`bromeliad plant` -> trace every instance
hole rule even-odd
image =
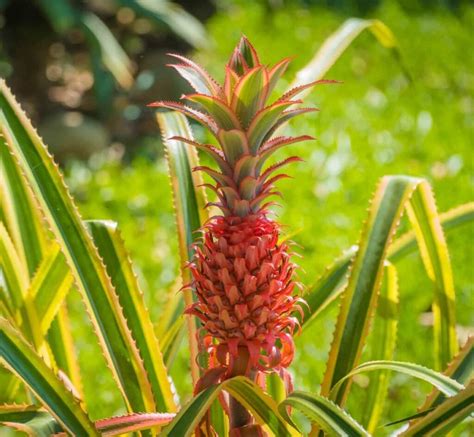
[[[434,390],[403,430],[404,435],[445,434],[472,412],[473,385],[468,364],[473,357],[471,340],[459,352],[455,329],[455,296],[448,252],[443,232],[473,219],[474,205],[468,204],[438,216],[430,187],[424,180],[400,176],[384,177],[376,191],[359,243],[330,266],[302,298],[298,297],[290,246],[280,238],[279,225],[270,217],[268,197],[276,193],[274,183],[285,176],[274,172],[298,157],[265,167],[266,160],[281,147],[311,138],[278,136],[275,132],[292,117],[312,110],[298,107],[296,97],[322,81],[314,73],[323,74],[358,33],[368,27],[387,47],[395,46],[390,31],[378,21],[350,20],[325,43],[313,61],[299,74],[294,88],[272,102],[271,92],[288,65],[287,59],[270,68],[261,63],[256,51],[245,38],[239,42],[226,68],[225,84],[220,86],[200,67],[182,56],[174,67],[197,91],[185,97],[192,106],[163,101],[154,105],[179,111],[157,114],[164,140],[174,196],[181,256],[183,292],[173,296],[159,325],[151,321],[116,223],[105,221],[82,221],[52,158],[4,83],[0,85],[1,172],[0,235],[0,361],[8,370],[0,372],[0,423],[36,435],[116,435],[136,431],[146,435],[293,436],[302,435],[291,414],[298,409],[312,422],[311,434],[365,436],[377,430],[387,392],[389,370],[404,373],[434,385]],[[398,283],[395,262],[418,247],[433,286],[434,352],[439,372],[411,363],[393,361],[398,317]],[[81,375],[76,363],[67,312],[67,294],[72,287],[79,289],[108,364],[124,400],[127,415],[93,421],[81,388]],[[326,307],[339,300],[340,310],[320,394],[293,391],[288,368],[293,358],[295,329],[311,329],[311,323]],[[195,395],[181,406],[169,374],[184,329],[187,333]],[[374,371],[364,417],[354,419],[344,409],[353,375]],[[215,137],[216,146],[195,142],[183,113],[205,125]],[[372,328],[379,333],[371,362],[359,363],[373,318]],[[396,228],[405,209],[414,229],[395,240]],[[204,191],[206,187],[215,192],[217,212],[208,218]],[[196,148],[212,156],[218,168],[199,167]],[[192,173],[191,168],[205,172],[215,183],[203,185],[199,173]],[[299,81],[312,75],[307,86]]]

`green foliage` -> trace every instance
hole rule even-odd
[[[190,280],[184,267],[171,292],[158,291],[149,283],[146,292],[154,291],[151,308],[161,302],[163,311],[173,309],[156,328],[153,324],[155,309],[149,312],[116,222],[94,220],[84,223],[55,163],[3,81],[0,85],[0,153],[2,157],[0,224],[0,361],[13,373],[0,373],[0,383],[7,388],[6,405],[0,408],[0,423],[45,436],[62,429],[74,435],[110,435],[138,431],[145,435],[191,435],[212,405],[212,418],[219,420],[222,429],[226,429],[226,418],[216,401],[223,390],[239,401],[271,435],[300,435],[293,424],[302,421],[286,407],[303,413],[313,425],[313,434],[320,428],[330,434],[368,435],[357,421],[361,414],[350,401],[359,399],[348,381],[370,371],[378,372],[369,392],[376,399],[386,398],[388,375],[411,375],[431,384],[444,395],[435,392],[425,403],[426,413],[412,420],[405,435],[449,431],[472,412],[472,384],[465,368],[473,347],[470,342],[455,359],[458,343],[455,327],[455,299],[451,265],[442,226],[453,229],[473,219],[471,204],[439,216],[429,182],[408,176],[387,176],[382,178],[368,211],[359,242],[322,275],[309,292],[304,331],[313,336],[318,323],[323,323],[333,314],[322,311],[338,299],[342,300],[320,394],[296,391],[285,397],[272,380],[270,385],[273,398],[252,381],[240,376],[205,388],[195,396],[183,389],[186,372],[179,361],[171,368],[172,345],[182,339],[183,325],[179,315],[184,305],[192,301],[192,294],[175,294],[175,290]],[[193,140],[189,126],[181,114],[158,114],[158,120],[163,134],[176,214],[177,243],[172,250],[180,255],[181,266],[190,260],[195,232],[205,220],[205,197],[197,177],[190,170],[199,162],[196,152],[185,143]],[[402,310],[398,309],[409,297],[397,279],[404,277],[405,268],[399,269],[398,262],[417,249],[424,265],[416,264],[411,277],[425,270],[435,293],[422,293],[425,301],[433,304],[434,342],[428,342],[439,367],[445,369],[444,375],[416,364],[391,359],[397,350],[403,352],[403,342],[396,346],[396,331],[402,333]],[[120,412],[128,409],[128,415],[96,420],[103,415],[90,391],[82,392],[80,371],[74,366],[76,338],[69,338],[68,306],[74,305],[71,291],[78,288],[106,362],[100,362],[99,374],[111,370],[114,395],[122,394]],[[188,347],[194,383],[206,361],[199,357],[196,321],[188,316]],[[343,25],[371,29],[386,47],[396,44],[388,29],[378,21],[352,21]],[[330,54],[324,45],[324,68],[312,63],[313,80],[333,63],[358,32],[354,32]],[[405,209],[413,229],[396,239],[396,232]],[[317,368],[313,354],[296,359],[297,383],[301,366]],[[363,419],[371,431],[379,429],[381,410]],[[143,193],[157,189],[156,182],[164,183],[163,170],[149,179]],[[311,217],[314,223],[295,237],[297,241],[312,233],[322,219]],[[143,259],[150,256],[146,240],[133,243]],[[159,222],[171,216],[169,205],[159,212]],[[307,187],[293,186],[295,203]],[[374,338],[370,325],[375,313],[375,328],[384,334]],[[47,412],[32,405],[10,405],[14,402],[39,403]],[[307,217],[306,200],[295,213]],[[174,384],[181,396],[191,398],[180,405]],[[124,191],[123,200],[140,187]],[[315,278],[318,264],[314,262],[310,274]],[[382,276],[386,275],[386,285],[381,293]],[[160,283],[172,283],[172,274]],[[75,323],[86,325],[76,314]],[[139,162],[131,171],[141,171]],[[406,411],[394,408],[401,417]],[[168,220],[169,235],[174,224]],[[364,353],[370,353],[371,362],[366,360]],[[178,135],[183,141],[169,140]],[[164,306],[156,294],[163,296]],[[259,6],[252,6],[255,15]],[[115,172],[111,163],[108,171]]]

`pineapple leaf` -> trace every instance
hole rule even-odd
[[[250,150],[252,154],[256,155],[263,141],[275,125],[285,109],[295,104],[301,103],[301,101],[281,101],[273,104],[259,111],[252,120],[248,129],[248,137],[250,146]]]
[[[264,107],[268,92],[268,73],[264,66],[258,66],[247,71],[244,75],[240,77],[235,87],[233,97],[231,103],[231,107],[235,112],[244,127],[247,127],[257,111]]]
[[[446,436],[452,428],[474,412],[474,381],[470,381],[472,382],[463,390],[443,402],[426,415],[411,422],[407,430],[400,435],[408,437],[425,435],[436,436]]]
[[[186,138],[193,142],[193,137],[186,118],[181,114],[174,112],[166,113],[157,113],[157,118],[160,128],[165,148],[173,196],[179,244],[179,251],[181,262],[181,275],[183,284],[189,284],[191,280],[190,271],[186,266],[193,256],[193,245],[199,236],[198,231],[207,218],[205,210],[206,201],[202,180],[196,172],[190,170],[198,165],[198,157],[195,149],[187,147],[185,143],[168,139],[177,136]],[[199,379],[200,371],[195,359],[198,355],[197,332],[197,322],[193,317],[185,316],[188,330],[188,338],[191,355],[191,371],[194,384]],[[184,301],[179,307],[175,315],[181,314],[184,308],[184,304],[189,307],[194,300],[192,291],[188,288],[183,290]],[[174,323],[176,319],[170,319],[170,326]]]
[[[115,222],[107,221],[88,221],[87,223],[96,246],[109,274],[116,291],[131,333],[140,354],[154,397],[157,410],[176,411],[177,406],[174,400],[166,368],[163,361],[159,343],[154,333],[153,325],[148,311],[145,306],[144,298],[133,270],[131,262]]]
[[[214,120],[209,116],[197,110],[183,104],[176,102],[159,101],[148,105],[150,107],[159,107],[169,109],[173,111],[177,111],[192,118],[205,126],[215,135],[217,135],[218,127]]]
[[[227,392],[238,401],[253,414],[257,422],[263,426],[274,435],[282,437],[289,436],[298,436],[299,434],[293,427],[286,422],[278,411],[276,403],[267,395],[263,392],[261,388],[250,380],[242,376],[238,376],[227,380],[218,385],[212,386],[202,391],[180,410],[169,426],[164,429],[161,436],[181,436],[186,437],[191,435],[198,424],[213,402],[223,390]]]
[[[372,359],[388,361],[393,359],[395,351],[397,335],[399,315],[399,302],[398,279],[397,271],[394,265],[387,261],[385,265],[384,281],[378,303],[372,331],[374,335],[372,339]],[[389,380],[389,371],[378,371],[375,376],[371,380],[369,385],[363,417],[361,421],[371,434],[375,432],[384,407],[385,401],[387,397],[387,391]]]
[[[145,411],[155,409],[152,400],[147,394],[146,385],[147,378],[113,287],[90,236],[87,232],[58,169],[41,140],[22,111],[3,80],[0,84],[0,131],[4,136],[10,150],[19,164],[64,254],[75,279],[76,285],[83,296],[85,304],[110,367],[130,409]]]
[[[175,415],[172,413],[135,413],[123,416],[118,416],[99,420],[94,423],[96,427],[104,437],[119,435],[148,429],[161,427],[169,423]]]
[[[358,423],[348,413],[326,398],[321,396],[300,391],[293,391],[279,406],[279,410],[283,417],[289,419],[287,408],[292,407],[300,411],[314,423],[317,423],[324,431],[327,435],[335,437],[342,436],[370,436],[365,429]]]
[[[322,385],[322,396],[328,396],[333,386],[356,366],[359,360],[369,327],[370,320],[376,304],[385,260],[388,247],[393,237],[406,203],[421,180],[402,176],[383,177],[376,192],[369,211],[369,215],[363,230],[358,250],[352,263],[352,268],[343,297],[326,370]],[[344,401],[348,390],[348,384],[345,384],[335,402],[341,405]]]
[[[202,94],[191,94],[183,96],[185,99],[196,103],[200,105],[217,123],[221,129],[229,130],[232,129],[240,129],[240,123],[233,112],[227,105],[227,104],[216,97]]]
[[[473,366],[474,360],[474,337],[470,337],[461,350],[451,362],[443,373],[447,376],[455,380],[461,384],[467,384],[473,376],[474,370]],[[427,398],[424,403],[419,409],[424,411],[434,406],[437,406],[443,402],[446,398],[442,393],[435,389]]]
[[[66,302],[64,302],[52,323],[47,334],[48,344],[52,349],[57,366],[61,371],[65,372],[81,398],[83,398],[83,391],[78,359],[76,353],[72,334],[71,330]]]
[[[355,18],[350,18],[341,25],[338,30],[328,37],[309,63],[297,73],[295,79],[290,86],[289,89],[295,88],[307,83],[321,79],[341,56],[347,48],[355,39],[360,33],[367,29],[372,32],[383,46],[393,50],[398,54],[397,42],[392,32],[385,24],[378,20],[370,20]],[[307,90],[299,95],[302,97],[307,94]]]
[[[12,372],[16,374],[35,394],[41,400],[43,404],[65,429],[73,435],[88,435],[92,436],[99,435],[91,421],[72,394],[23,338],[20,332],[13,328],[9,322],[0,316],[0,358]]]
[[[54,243],[49,248],[37,270],[29,286],[28,293],[28,299],[34,302],[34,306],[41,319],[41,332],[45,336],[51,324],[73,283],[73,278],[64,256],[60,249],[59,245]]]
[[[181,61],[183,64],[173,65],[169,65],[174,68],[178,71],[178,72],[192,87],[197,93],[212,96],[218,96],[222,95],[222,89],[217,83],[203,68],[192,61],[180,55],[174,54],[168,54],[171,56]]]
[[[451,265],[447,245],[444,237],[431,187],[427,182],[423,182],[417,188],[407,206],[408,215],[414,229],[420,252],[427,274],[434,286],[434,303],[433,301],[435,361],[438,370],[445,367],[458,351],[458,344],[456,334],[455,309],[455,293]]]
[[[49,437],[54,434],[64,432],[63,428],[58,423],[48,412],[42,411],[38,411],[37,407],[33,405],[0,405],[0,424],[17,430],[30,436],[45,437]]]
[[[311,286],[305,296],[308,307],[302,307],[304,315],[301,321],[303,329],[306,329],[317,316],[337,300],[342,293],[347,283],[346,277],[352,259],[357,250],[357,245],[349,249],[330,266],[326,268],[324,272],[314,285]],[[450,232],[465,224],[474,221],[474,203],[468,203],[452,209],[440,215],[440,221],[445,232]],[[417,249],[417,245],[414,231],[408,231],[393,242],[390,246],[388,252],[388,259],[392,262],[397,262]]]
[[[448,396],[453,396],[463,390],[464,386],[456,381],[438,372],[416,364],[408,362],[390,361],[379,360],[366,362],[353,369],[336,383],[331,390],[329,398],[333,400],[338,399],[338,394],[340,389],[348,379],[358,374],[381,370],[389,370],[408,375],[424,381],[434,386]]]
[[[233,167],[239,158],[243,155],[249,152],[248,140],[244,132],[234,129],[229,131],[221,130],[218,134],[218,138],[224,153],[226,159],[232,167]]]
[[[21,174],[18,166],[9,151],[4,138],[0,138],[0,191],[2,195],[1,200],[2,208],[4,208],[4,222],[9,232],[21,258],[25,260],[30,276],[34,273],[40,262],[44,245],[44,237],[43,232],[40,232],[41,227],[40,222],[41,218],[38,209],[32,205],[33,199],[30,190]]]

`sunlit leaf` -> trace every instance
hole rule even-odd
[[[393,265],[387,262],[385,266],[384,281],[378,303],[372,331],[374,335],[372,340],[371,357],[374,360],[392,360],[394,356],[397,335],[399,314],[399,304],[398,277],[396,269]],[[387,392],[390,372],[386,371],[379,371],[371,380],[368,389],[363,415],[361,422],[367,429],[369,433],[373,434],[378,426],[378,422],[382,414],[387,396]]]
[[[295,391],[288,396],[279,406],[279,410],[284,417],[288,417],[287,407],[292,407],[300,411],[313,422],[318,424],[327,435],[336,437],[343,436],[369,436],[368,432],[347,413],[341,408],[328,399],[321,396],[300,391]]]
[[[400,435],[407,437],[418,436],[428,436],[439,437],[446,436],[450,430],[468,416],[474,412],[474,382],[471,382],[466,388],[437,406],[435,409],[425,416],[412,422],[406,431]]]
[[[21,167],[30,186],[64,254],[75,279],[76,286],[82,294],[104,352],[129,408],[138,411],[154,411],[154,403],[142,362],[132,338],[114,289],[90,237],[85,228],[57,167],[29,121],[16,102],[3,80],[0,84],[0,129],[10,150]]]
[[[278,411],[277,404],[254,383],[247,378],[239,376],[225,381],[218,385],[210,387],[197,395],[180,411],[170,425],[163,430],[161,436],[179,436],[186,437],[192,435],[195,428],[218,395],[223,389],[227,392],[251,412],[259,424],[260,424],[274,435],[281,437],[301,435],[285,421]]]
[[[19,331],[13,328],[9,322],[0,317],[0,360],[28,386],[42,402],[43,404],[65,429],[74,435],[87,435],[94,436],[98,434],[93,424],[72,394],[23,338]]]

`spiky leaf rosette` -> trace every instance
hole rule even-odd
[[[176,110],[194,119],[209,129],[220,147],[199,143],[180,137],[173,138],[192,145],[210,155],[218,166],[218,170],[205,167],[195,168],[208,174],[215,183],[206,185],[216,193],[218,201],[212,204],[219,207],[223,214],[214,217],[204,226],[202,243],[197,245],[193,261],[190,265],[197,302],[186,310],[188,314],[194,314],[202,320],[205,333],[205,342],[211,355],[211,365],[228,368],[228,375],[235,373],[234,362],[244,354],[248,357],[243,373],[248,374],[253,371],[281,370],[291,363],[294,351],[292,336],[297,320],[292,315],[300,299],[294,295],[294,278],[295,264],[291,262],[288,246],[279,242],[279,225],[268,217],[268,197],[275,194],[274,183],[287,175],[277,172],[285,165],[300,159],[294,156],[264,169],[264,164],[275,151],[291,143],[312,139],[308,136],[290,137],[273,137],[277,128],[294,117],[317,109],[297,107],[302,102],[294,98],[304,89],[326,81],[317,81],[291,90],[269,105],[268,100],[278,80],[288,67],[289,59],[284,59],[270,68],[262,64],[255,50],[246,38],[242,37],[225,68],[224,86],[218,84],[202,67],[179,55],[171,55],[180,62],[171,66],[190,83],[196,93],[182,96],[189,104],[170,102],[155,102],[151,106]]]

